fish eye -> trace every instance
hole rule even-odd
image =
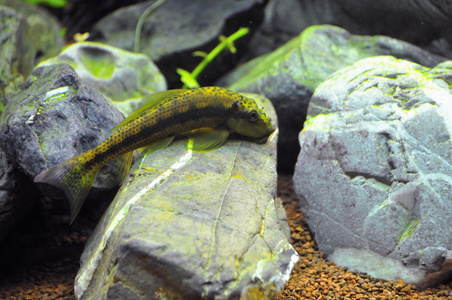
[[[256,110],[252,110],[251,112],[250,110],[249,116],[249,120],[255,122],[253,121],[257,121],[259,119],[259,115],[257,111]]]

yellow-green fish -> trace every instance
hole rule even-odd
[[[192,151],[207,151],[220,147],[226,140],[232,131],[258,142],[265,142],[270,134],[275,130],[269,119],[254,100],[223,88],[215,87],[205,87],[196,89],[178,89],[149,95],[144,97],[144,105],[133,113],[113,129],[111,135],[98,146],[80,155],[62,162],[38,174],[33,181],[37,183],[46,183],[63,190],[70,203],[71,224],[77,215],[100,169],[108,162],[123,155],[124,166],[121,174],[124,179],[130,166],[133,150],[146,146],[150,147],[154,151],[165,147],[171,143],[175,136],[189,136],[193,142],[188,144]]]

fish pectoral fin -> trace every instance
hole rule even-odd
[[[138,109],[134,111],[126,118],[120,123],[111,130],[112,132],[127,124],[131,122],[140,116],[146,111],[160,104],[165,101],[181,94],[188,90],[184,89],[173,89],[175,90],[170,90],[163,92],[159,92],[148,95],[142,97],[143,105]]]
[[[224,144],[228,137],[231,131],[224,129],[202,128],[193,131],[188,134],[189,138],[187,148],[190,150],[197,152],[205,152],[210,151],[216,149],[220,147]]]
[[[171,144],[175,137],[173,136],[155,142],[147,146],[143,147],[140,148],[141,154],[144,156],[148,155],[154,152],[165,148]]]

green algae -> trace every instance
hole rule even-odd
[[[401,242],[410,236],[418,225],[419,225],[419,221],[417,220],[414,220],[410,221],[405,229],[402,233],[399,238],[399,243]]]
[[[94,76],[98,78],[104,79],[108,79],[112,77],[115,70],[115,59],[111,52],[108,52],[103,49],[95,47],[85,47],[81,53],[80,57],[80,61],[85,68],[87,70]]]

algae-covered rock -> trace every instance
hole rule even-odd
[[[43,59],[57,54],[64,44],[56,18],[36,6],[28,4],[24,1],[0,0],[0,101],[3,97],[3,94],[9,92],[17,90],[19,85],[23,82],[23,78],[28,76],[37,63]],[[0,111],[2,106],[0,103]]]
[[[309,101],[316,87],[335,71],[347,66],[363,58],[378,55],[390,55],[411,60],[418,63],[429,66],[439,63],[442,59],[405,42],[382,36],[361,36],[353,35],[343,29],[328,25],[313,26],[303,31],[300,35],[273,52],[250,61],[228,75],[220,81],[218,85],[227,86],[232,90],[253,92],[262,94],[269,98],[274,104],[279,118],[280,138],[278,142],[278,168],[283,171],[292,171],[299,151],[297,136],[304,122]]]
[[[452,74],[452,62],[447,61],[431,69],[410,62],[389,57],[376,57],[362,60],[335,73],[318,87],[311,101],[305,126],[299,137],[301,149],[294,175],[294,186],[300,201],[301,209],[321,251],[337,264],[368,273],[372,277],[388,279],[402,279],[421,288],[435,284],[450,274],[452,251],[452,207],[450,203],[452,188],[452,93],[450,89]]]
[[[7,106],[3,115],[0,136],[0,145],[9,160],[31,179],[45,169],[88,150],[100,143],[123,118],[120,112],[110,105],[103,96],[92,87],[81,82],[74,70],[68,64],[58,64],[58,65],[39,67],[33,72],[26,82],[23,90],[13,96]],[[114,170],[106,168],[96,180],[95,187],[102,188],[110,188],[117,183]]]
[[[68,47],[57,56],[41,63],[40,66],[62,63],[66,63],[73,67],[82,81],[89,84],[100,92],[125,115],[141,106],[140,97],[152,93],[166,90],[166,82],[163,76],[153,62],[146,56],[139,53],[135,53],[99,43],[89,42],[79,42]]]
[[[452,57],[451,49],[451,14],[448,1],[441,1],[425,0],[420,2],[414,1],[401,1],[383,0],[379,1],[365,0],[358,1],[352,0],[334,0],[312,1],[289,0],[281,1],[269,1],[265,8],[265,19],[251,41],[250,50],[253,56],[264,54],[274,50],[290,39],[296,36],[303,30],[310,26],[320,24],[334,24],[356,34],[367,35],[385,35],[418,45],[450,58]]]
[[[167,0],[145,18],[140,35],[138,52],[146,54],[160,67],[171,88],[180,87],[179,75],[175,72],[178,67],[187,70],[193,70],[200,60],[191,54],[195,51],[210,51],[219,43],[217,38],[222,34],[229,35],[241,27],[251,27],[258,22],[259,16],[262,9],[261,0],[243,0],[239,1],[231,0],[214,1],[208,0]],[[156,1],[147,1],[119,9],[100,20],[93,28],[91,36],[93,40],[135,52],[135,31],[139,19],[150,6],[156,3]],[[203,77],[199,78],[202,86],[205,78],[225,73],[221,70],[231,70],[231,65],[230,61],[231,53],[225,52],[219,56],[228,55],[229,59],[221,59],[217,57],[215,61],[211,62],[207,71],[213,70],[211,74],[204,72]],[[228,28],[224,27],[227,22],[232,25]],[[241,40],[235,46],[241,45]]]
[[[289,233],[284,210],[276,195],[276,137],[274,134],[265,145],[239,140],[230,140],[217,150],[204,153],[194,153],[186,151],[186,141],[180,140],[163,150],[142,156],[136,163],[130,177],[124,184],[90,238],[82,256],[82,265],[75,282],[75,295],[82,299],[156,299],[237,299],[241,296],[245,299],[271,299],[275,297],[289,278],[291,270],[298,257],[289,242]],[[270,103],[267,99],[265,105],[270,117],[276,117]]]

